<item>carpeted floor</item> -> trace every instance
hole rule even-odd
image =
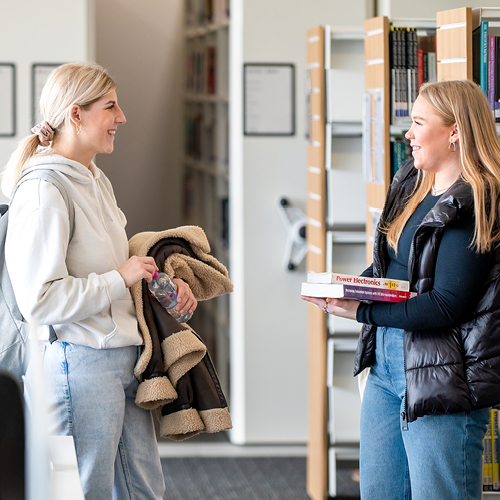
[[[220,458],[212,457],[197,458],[191,457],[177,457],[175,458],[162,458],[162,464],[165,476],[166,488],[165,500],[309,500],[306,491],[306,459],[302,457],[229,457]],[[347,499],[352,500],[359,499],[359,485],[351,480],[352,469],[338,469],[337,478],[338,500]]]

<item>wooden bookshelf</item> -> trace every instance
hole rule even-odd
[[[366,258],[368,265],[372,260],[374,230],[384,204],[387,191],[392,180],[391,163],[391,139],[401,138],[411,125],[411,120],[410,116],[395,118],[391,108],[392,90],[390,56],[390,37],[391,29],[408,28],[417,32],[421,30],[436,30],[436,21],[432,19],[413,19],[391,20],[385,16],[365,20],[365,86],[369,100],[369,123],[364,124],[364,134],[368,131],[370,140],[365,141],[365,149],[370,148],[371,180],[367,180],[367,214],[366,229],[367,235]],[[390,120],[397,120],[393,124]]]
[[[473,21],[472,8],[467,7],[438,12],[436,16],[437,32],[437,69],[438,81],[442,81],[456,79],[472,79],[472,41]],[[474,17],[477,18],[477,10]]]
[[[326,234],[325,230],[326,216],[325,198],[326,188],[325,157],[325,46],[325,27],[319,26],[307,30],[307,66],[310,77],[309,102],[309,143],[307,147],[307,214],[310,220],[306,230],[308,249],[306,266],[309,271],[322,272],[326,271]],[[327,394],[325,382],[326,378],[326,314],[315,306],[309,305],[308,315],[309,343],[309,428],[307,471],[307,491],[312,500],[322,500],[326,498],[328,482],[327,441]]]
[[[361,27],[331,27],[327,25],[313,28],[307,31],[308,102],[309,132],[307,175],[308,181],[307,214],[309,221],[307,228],[307,270],[318,272],[333,271],[352,273],[360,273],[365,263],[365,244],[366,240],[364,219],[365,187],[362,175],[361,162],[362,113],[361,100],[364,90],[364,33]],[[336,473],[338,460],[359,460],[359,416],[360,404],[357,382],[351,375],[359,327],[355,323],[328,315],[315,306],[309,306],[309,437],[307,479],[307,491],[312,500],[337,497]]]
[[[373,249],[373,221],[374,214],[382,210],[390,180],[390,148],[389,137],[390,115],[390,71],[389,48],[389,21],[387,17],[383,16],[370,19],[365,22],[365,88],[370,93],[371,103],[371,138],[372,178],[378,177],[374,170],[378,167],[382,169],[382,182],[367,182],[367,222],[366,226],[367,236],[366,255],[367,263],[371,264]],[[376,137],[379,132],[375,119],[376,109],[376,92],[383,92],[383,118],[381,142],[383,148],[381,152],[376,150]]]

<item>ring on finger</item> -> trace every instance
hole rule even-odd
[[[327,307],[328,305],[329,304],[325,302],[324,308],[323,308],[325,313],[328,313]]]

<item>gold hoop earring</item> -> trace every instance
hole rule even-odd
[[[450,142],[448,148],[450,151],[451,152],[455,152],[456,150],[456,142]]]
[[[82,129],[82,125],[77,125],[76,128],[76,132],[78,136],[81,133]]]

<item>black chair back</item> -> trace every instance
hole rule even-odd
[[[0,370],[0,500],[25,500],[25,438],[24,415],[24,403],[20,384],[10,373]]]

